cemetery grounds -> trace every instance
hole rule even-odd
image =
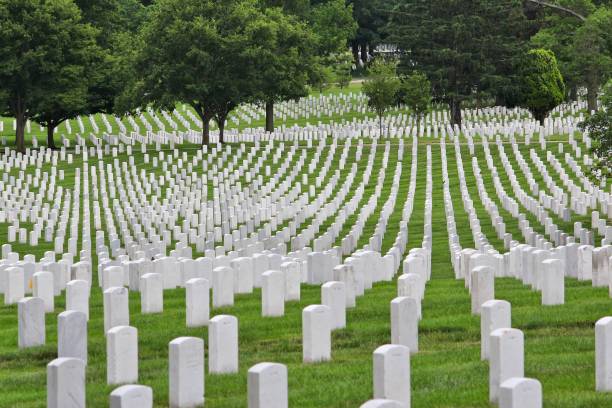
[[[516,198],[516,185],[541,204],[556,192],[554,186],[568,193],[568,181],[586,191],[584,154],[588,147],[576,127],[582,106],[562,106],[555,111],[546,135],[524,136],[535,124],[523,111],[494,108],[465,116],[467,125],[474,130],[455,137],[430,134],[379,137],[376,119],[367,112],[357,84],[348,89],[314,96],[298,105],[277,106],[277,136],[301,133],[308,140],[239,141],[239,132],[256,134],[250,130],[263,124],[262,112],[254,107],[242,107],[229,119],[228,144],[198,156],[199,146],[187,140],[199,133],[194,113],[180,105],[177,115],[146,112],[129,120],[98,116],[70,122],[71,132],[62,124],[58,132],[71,142],[63,158],[43,159],[39,169],[33,161],[21,168],[5,165],[15,153],[3,148],[0,158],[5,198],[8,183],[24,188],[26,181],[45,173],[65,195],[42,196],[42,203],[63,210],[67,191],[74,191],[76,168],[82,185],[84,166],[106,169],[108,202],[117,230],[123,216],[113,209],[116,203],[126,209],[131,202],[120,200],[119,177],[125,189],[166,177],[166,184],[133,197],[145,204],[173,198],[186,204],[190,197],[170,195],[168,172],[184,188],[190,162],[198,175],[208,174],[205,200],[216,200],[213,165],[221,158],[220,174],[236,156],[235,170],[245,161],[256,169],[263,185],[278,177],[271,190],[280,188],[287,179],[289,189],[306,180],[301,189],[311,199],[324,195],[328,204],[342,193],[342,185],[351,185],[341,202],[322,221],[314,235],[325,250],[341,244],[357,223],[363,223],[353,250],[365,247],[384,223],[379,252],[387,255],[397,241],[402,220],[407,222],[407,241],[402,261],[410,249],[431,245],[431,276],[426,286],[418,332],[419,350],[410,357],[412,407],[488,407],[489,364],[480,357],[480,316],[471,314],[470,295],[463,278],[457,276],[450,257],[459,249],[474,248],[477,242],[503,254],[508,251],[499,223],[521,244],[526,240],[519,219],[504,207],[499,190],[512,198],[534,232],[553,242],[546,226]],[[401,262],[393,279],[374,283],[346,312],[346,327],[332,331],[332,361],[313,364],[302,363],[302,310],[309,305],[321,303],[321,286],[302,283],[300,301],[286,301],[284,317],[261,316],[261,288],[255,288],[251,294],[237,294],[232,307],[211,308],[211,315],[228,314],[239,318],[239,373],[213,376],[206,371],[205,389],[206,407],[246,407],[247,369],[262,361],[277,362],[287,365],[290,407],[356,407],[372,397],[372,352],[379,346],[390,343],[390,301],[397,296],[397,279],[402,273]],[[595,321],[612,313],[608,286],[595,286],[592,281],[565,277],[565,304],[543,307],[540,293],[515,277],[495,277],[495,297],[512,303],[512,327],[524,331],[525,376],[540,380],[546,407],[612,407],[612,395],[595,391]],[[46,399],[46,365],[57,357],[57,315],[65,309],[65,292],[55,298],[55,312],[46,314],[46,345],[19,350],[17,304],[0,306],[0,407],[42,407]],[[186,328],[185,288],[164,290],[163,314],[141,314],[140,293],[129,292],[130,325],[138,329],[139,383],[153,388],[155,407],[168,405],[168,342],[183,335],[208,339],[207,327]],[[104,334],[102,290],[97,285],[96,225],[91,221],[93,279],[88,327],[87,404],[92,407],[108,406],[108,396],[116,386],[106,385],[106,340]],[[137,142],[129,154],[115,145],[99,156],[75,154],[76,134],[96,136],[81,140],[90,148],[97,138],[104,146],[113,140],[103,134],[117,135],[124,128],[142,134],[161,131],[160,122],[167,131],[193,133],[178,144],[161,143],[161,153],[152,142],[143,154]],[[575,222],[592,231],[593,244],[600,246],[606,230],[592,224],[594,210],[610,225],[598,202],[583,211],[572,211],[568,220],[548,210],[552,222],[569,236],[582,235]],[[9,241],[8,222],[0,223],[0,243],[10,243],[12,251],[40,259],[55,246],[41,236],[37,245]],[[95,198],[91,189],[88,203],[81,200],[75,229],[79,252],[83,247],[83,205],[88,204],[93,221]],[[372,157],[370,174],[355,211],[340,211],[357,193],[366,173],[368,157]],[[388,114],[389,128],[409,127],[412,120],[405,110]],[[222,177],[243,188],[249,185],[248,169],[233,180],[233,170]],[[425,120],[449,130],[441,111]],[[293,237],[306,230],[318,213],[299,224]],[[109,247],[108,221],[102,208],[101,227]],[[30,232],[35,227],[29,215],[18,225]],[[44,134],[33,124],[29,133],[44,141]],[[273,234],[289,226],[289,218],[279,221]],[[365,129],[360,137],[343,137],[361,126]],[[4,118],[4,135],[10,135],[12,119]],[[205,173],[201,162],[216,154]],[[504,168],[505,157],[515,174],[512,178]],[[194,258],[205,255],[192,244]],[[174,235],[166,250],[173,249],[177,241]],[[371,211],[362,211],[373,195]],[[29,184],[29,191],[36,193],[41,188]],[[338,224],[339,233],[327,234]],[[610,182],[600,190],[610,192]],[[313,248],[313,238],[303,244]],[[174,221],[182,227],[181,214]],[[66,253],[69,230],[63,248]]]

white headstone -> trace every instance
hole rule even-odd
[[[490,300],[482,304],[481,309],[481,360],[488,360],[490,353],[490,335],[494,330],[502,328],[511,328],[511,305],[509,302],[502,300]]]
[[[500,328],[492,332],[490,339],[489,378],[489,400],[492,402],[497,402],[499,397],[499,390],[501,383],[512,377],[524,377],[524,336],[521,330],[509,328]]]
[[[61,357],[51,361],[47,366],[47,408],[86,408],[85,393],[85,364],[82,359]]]
[[[88,282],[84,280],[73,280],[68,282],[66,288],[66,310],[73,310],[81,312],[85,314],[87,319],[89,319],[89,298],[90,288]]]
[[[331,360],[331,334],[332,318],[330,308],[324,305],[310,305],[303,309],[302,316],[303,352],[303,361],[307,363]]]
[[[135,385],[124,385],[117,388],[110,393],[110,408],[153,408],[153,391],[151,387],[140,385]]]
[[[113,287],[104,291],[103,296],[104,322],[104,330],[106,334],[111,328],[117,326],[129,326],[129,302],[128,289],[121,287]]]
[[[481,306],[484,302],[494,299],[494,272],[491,267],[483,266],[475,267],[471,272],[471,296],[472,314],[480,314]]]
[[[45,306],[42,299],[35,297],[22,298],[18,303],[18,344],[19,348],[24,348],[40,346],[45,344],[46,335],[45,322]]]
[[[612,317],[607,316],[598,320],[595,325],[595,348],[596,390],[605,392],[612,391]]]
[[[141,276],[139,286],[141,297],[141,314],[162,313],[163,311],[163,279],[161,275],[156,273],[148,273]]]
[[[288,388],[287,367],[283,364],[263,362],[251,367],[248,371],[248,408],[288,408]]]
[[[138,379],[138,335],[136,327],[126,326],[116,326],[108,330],[106,339],[107,341],[107,384],[113,384],[137,383]]]
[[[535,379],[519,377],[513,377],[503,382],[500,387],[499,402],[499,408],[542,408],[542,387],[540,382]]]
[[[416,354],[418,351],[418,321],[419,323],[417,300],[409,297],[397,297],[391,301],[390,305],[391,309],[391,343],[397,345],[401,345],[405,346],[409,349],[411,354]]]
[[[395,400],[403,404],[402,407],[409,408],[411,403],[410,355],[410,351],[407,347],[400,345],[384,345],[377,348],[373,354],[373,378],[374,398]]]
[[[212,292],[213,302],[212,300],[213,307],[232,306],[234,303],[234,272],[232,268],[226,267],[217,267],[213,269],[212,276]]]
[[[285,282],[282,272],[273,270],[270,270],[263,273],[261,278],[262,286],[261,296],[262,302],[262,316],[267,317],[275,317],[284,315],[284,300]]]
[[[542,305],[559,305],[564,304],[564,273],[562,260],[554,259],[547,259],[542,262],[541,270],[542,278]]]
[[[209,372],[221,374],[238,372],[238,321],[235,316],[225,315],[218,315],[210,319],[208,331],[209,341]]]
[[[44,303],[45,307],[45,312],[50,313],[54,311],[54,302],[53,275],[49,272],[44,271],[42,272],[38,272],[33,275],[33,296],[42,299]]]
[[[57,342],[58,348],[58,357],[66,357],[81,358],[87,365],[87,344],[88,340],[87,325],[87,317],[83,312],[72,310],[68,310],[58,314],[58,338]]]
[[[405,405],[398,401],[386,399],[374,399],[368,401],[360,406],[360,408],[405,408]]]
[[[25,296],[24,276],[24,270],[20,267],[9,267],[4,270],[5,277],[4,298],[4,304],[7,305],[15,304]]]
[[[195,278],[187,281],[185,285],[186,287],[186,323],[187,327],[199,327],[208,325],[210,316],[210,294],[209,281],[203,278]]]
[[[346,299],[345,286],[344,282],[335,281],[331,281],[321,285],[321,294],[322,304],[329,307],[331,311],[332,325],[332,330],[344,328],[346,325]]]
[[[173,340],[169,343],[169,401],[170,407],[183,408],[195,407],[204,405],[204,342],[202,339],[193,337],[180,337]]]

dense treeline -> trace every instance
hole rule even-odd
[[[405,103],[421,115],[429,99],[448,105],[453,123],[461,125],[461,108],[469,103],[527,107],[539,121],[561,100],[576,99],[581,89],[586,89],[589,111],[597,111],[598,93],[612,72],[612,7],[609,1],[581,0],[538,1],[534,0],[235,0],[0,0],[0,115],[16,118],[16,148],[25,150],[24,127],[30,119],[48,128],[48,146],[54,147],[53,130],[64,121],[83,114],[104,113],[124,114],[145,106],[171,109],[178,103],[190,104],[203,122],[203,143],[209,140],[210,121],[218,123],[221,141],[227,117],[234,108],[244,102],[260,104],[266,111],[266,131],[274,130],[274,104],[307,95],[311,88],[320,89],[332,82],[347,85],[352,67],[369,61],[375,46],[388,43],[398,46],[399,65],[383,70],[400,79],[388,81],[377,70],[373,80],[395,95],[385,95],[372,83],[366,87],[377,100],[369,104],[381,116],[390,104]]]

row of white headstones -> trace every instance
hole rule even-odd
[[[86,345],[82,335],[75,336],[75,330],[71,329],[71,324],[80,325],[81,329],[88,309],[87,305],[89,284],[88,280],[89,274],[87,266],[82,261],[80,266],[76,264],[72,266],[72,274],[76,278],[85,276],[85,280],[74,280],[67,283],[67,303],[71,309],[84,309],[83,313],[73,310],[60,314],[60,336],[58,350],[79,350],[72,352],[83,358],[83,349]],[[127,289],[117,286],[123,284],[124,272],[122,268],[117,266],[104,268],[101,281],[102,286],[111,286],[105,292],[105,327],[109,337],[118,323],[129,323],[129,313],[127,307]],[[225,296],[230,297],[229,303],[233,303],[233,293],[235,286],[232,281],[235,274],[238,278],[240,288],[248,282],[252,272],[249,267],[250,258],[239,258],[232,261],[235,271],[227,267],[219,267],[212,270],[213,294],[213,305],[223,304]],[[323,295],[324,303],[329,303],[331,307],[323,305],[312,306],[305,309],[305,316],[313,315],[313,325],[323,325],[324,329],[328,320],[329,310],[340,311],[344,314],[346,296],[343,282],[329,282],[323,286]],[[276,315],[282,312],[285,299],[283,283],[287,285],[291,279],[286,279],[279,272],[270,271],[262,274],[261,281],[263,288],[263,306],[264,314]],[[139,281],[141,293],[143,298],[143,312],[159,311],[163,304],[163,295],[164,281],[169,279],[162,280],[161,274],[150,273],[142,276]],[[350,287],[362,292],[366,286],[371,287],[373,278],[363,270],[371,270],[370,265],[377,271],[381,259],[378,253],[370,251],[356,253],[353,261],[361,266],[361,276],[368,282],[360,280],[361,285],[352,284]],[[195,289],[199,286],[207,287],[208,279],[197,278],[186,281],[188,297],[192,295],[192,301],[187,305],[197,303],[203,306],[198,311],[199,316],[193,317],[188,311],[188,315],[197,320],[202,320],[201,313],[208,314],[208,290],[196,294]],[[329,358],[330,346],[326,352],[320,344],[321,337],[315,334],[314,330],[310,329],[311,334],[305,338],[305,361],[316,361]],[[309,274],[311,280],[326,279],[324,276],[330,272],[329,267],[334,266],[334,260],[329,256],[320,256],[332,254],[314,254],[309,258],[313,266],[309,269],[313,271]],[[32,321],[31,316],[35,314],[40,316],[42,310],[43,317],[42,321],[44,325],[44,310],[45,302],[38,297],[20,300],[20,316],[25,316]],[[53,287],[53,278],[49,272],[36,272],[34,276],[34,290],[38,296],[43,292],[43,286]],[[28,325],[24,325],[20,331],[22,344],[27,344],[32,338],[40,335],[40,330],[28,330]],[[222,323],[229,326],[225,329],[234,332],[237,346],[237,323],[234,317],[228,316],[217,316]],[[355,279],[351,267],[339,268],[337,273],[352,281]],[[20,280],[10,278],[14,272],[19,272],[19,268],[8,268],[9,283],[7,289],[11,292],[12,283]],[[295,266],[300,266],[289,261],[289,265],[283,263],[280,269],[288,268],[299,271]],[[394,200],[398,190],[394,190],[389,201],[394,206]],[[358,263],[359,256],[369,260],[370,264],[366,266],[364,261]],[[215,263],[222,264],[223,260],[222,255],[215,258]],[[109,356],[113,355],[112,350],[124,348],[109,346]],[[134,362],[134,360],[126,359],[124,350],[121,361]],[[120,325],[117,327],[125,327],[127,332],[134,333],[129,326]],[[171,279],[171,272],[167,269],[164,277]],[[299,284],[300,276],[297,274],[297,291],[299,299]],[[47,297],[51,302],[54,294],[50,290]],[[334,321],[338,320],[337,326],[344,326],[340,318],[335,318]],[[214,336],[213,322],[215,317],[211,321],[211,336]],[[227,337],[223,335],[223,346],[227,347]],[[390,215],[388,211],[382,211],[382,218]],[[268,256],[272,262],[277,259],[273,254]],[[411,183],[413,189],[416,181],[413,176]],[[75,337],[78,341],[76,345],[67,343],[74,342]],[[405,235],[401,240],[405,247]],[[237,362],[237,348],[234,354]],[[212,339],[208,347],[213,347]],[[109,369],[109,373],[118,371]],[[349,294],[355,296],[354,290]],[[62,333],[71,333],[66,335],[62,336]],[[11,250],[5,246],[4,250]],[[32,310],[38,308],[37,313]],[[40,337],[33,342],[40,341]],[[46,275],[46,286],[45,279],[41,279]],[[398,269],[396,264],[393,269]],[[219,290],[214,290],[216,285]],[[416,167],[416,159],[413,166]],[[23,276],[19,277],[23,282]],[[118,282],[112,280],[118,278]],[[327,336],[329,342],[331,336]],[[9,259],[12,254],[8,253]],[[387,157],[389,149],[387,146]],[[251,287],[245,290],[252,290]],[[396,174],[396,179],[400,176]],[[406,202],[411,205],[411,201]],[[60,273],[60,278],[64,274]],[[309,320],[305,318],[305,323]],[[81,335],[84,330],[80,330]],[[211,351],[211,356],[215,354]],[[289,277],[290,273],[285,275]]]
[[[428,151],[428,173],[429,171],[428,180],[428,197],[432,196],[430,192],[431,188],[431,183],[429,179],[431,178],[431,153],[432,152]],[[104,271],[109,276],[108,280],[112,282],[112,276],[114,275],[118,275],[118,274],[110,272],[110,267],[109,269],[108,267],[109,271],[108,273],[105,268],[102,275],[103,282],[104,280]],[[226,281],[224,286],[222,282],[221,282],[223,277],[220,276],[218,279],[222,288],[223,287],[229,288],[234,285],[229,285]],[[428,224],[426,224],[426,238],[428,236],[427,232],[429,232],[429,238],[431,234],[430,227],[431,223]],[[215,280],[213,275],[212,281],[213,279],[213,305],[214,303],[214,299],[215,295],[214,284]],[[156,280],[159,281],[159,277],[153,277],[156,279],[151,279],[151,282],[155,282]],[[226,270],[224,275],[230,276],[231,274]],[[413,166],[414,164],[415,166],[416,162],[415,156],[413,158]],[[315,256],[317,254],[312,254],[312,260],[316,259]],[[430,199],[429,202],[428,206],[426,206],[426,208],[430,208],[431,206]],[[151,287],[155,288],[155,284],[151,283]],[[161,275],[164,276],[169,275],[168,273]],[[116,286],[112,286],[108,289],[112,289]],[[15,279],[14,281],[19,282],[19,279]],[[431,210],[429,213],[429,217],[431,217]],[[91,273],[88,271],[86,272],[80,272],[83,273]],[[248,272],[246,275],[241,275],[244,276],[249,276]],[[143,294],[143,297],[146,297],[148,295]],[[236,269],[240,270],[242,268],[238,267]],[[218,271],[216,275],[221,275]],[[150,302],[145,302],[142,303],[148,304]],[[145,282],[144,286],[148,285]],[[155,296],[151,295],[153,299]],[[423,242],[427,242],[427,238],[426,240]],[[84,270],[88,268],[82,268]],[[61,274],[57,274],[55,275],[60,275],[61,277]],[[77,271],[80,269],[76,268]],[[23,283],[23,278],[21,280]],[[346,285],[345,287],[345,292],[346,290]],[[64,274],[65,276],[65,272],[64,270]],[[163,279],[164,281],[167,279]],[[229,289],[227,292],[229,293]],[[77,273],[79,273],[78,272],[74,272]],[[428,227],[429,224],[429,229]],[[330,255],[332,254],[327,254]],[[336,256],[338,255],[337,253]],[[219,255],[222,256],[224,255]],[[80,265],[83,266],[85,265]],[[269,278],[272,279],[274,278]]]

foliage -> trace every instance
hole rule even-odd
[[[332,85],[334,81],[334,74],[333,70],[331,66],[322,62],[324,59],[320,58],[320,62],[312,66],[311,77],[309,81],[311,88],[315,89],[319,92],[322,93]]]
[[[589,111],[597,110],[597,94],[601,85],[611,75],[612,53],[612,9],[609,2],[597,2],[589,0],[565,0],[559,3],[565,7],[575,11],[586,17],[585,22],[567,13],[560,13],[555,10],[551,11],[545,22],[545,26],[532,38],[531,42],[535,47],[549,49],[553,51],[558,59],[559,67],[569,90],[568,99],[576,99],[578,88],[586,86]]]
[[[460,2],[452,0],[409,0],[398,1],[392,12],[389,25],[390,41],[397,43],[404,52],[399,68],[400,74],[407,74],[415,70],[423,72],[432,83],[432,92],[435,100],[449,104],[453,124],[461,124],[461,102],[472,97],[475,91],[495,93],[499,80],[512,64],[511,56],[519,46],[520,36],[520,24],[504,24],[509,15],[522,16],[522,2],[515,0],[481,0],[466,2]]]
[[[325,56],[342,51],[348,46],[348,39],[352,38],[358,26],[352,16],[352,5],[346,5],[345,0],[329,0],[312,7],[310,15],[310,23],[314,32],[317,37],[318,51],[318,55]]]
[[[0,102],[0,114],[15,117],[17,122],[16,140],[17,150],[25,151],[24,126],[29,117],[46,125],[57,124],[84,111],[86,107],[88,88],[88,74],[91,70],[91,63],[99,54],[99,50],[95,45],[95,30],[89,25],[82,23],[80,11],[71,0],[1,0],[0,5],[0,57],[3,61],[0,65],[0,83],[3,89]]]
[[[520,67],[520,85],[521,89],[520,93],[519,102],[521,106],[529,110],[536,119],[542,124],[548,113],[564,100],[565,86],[554,55],[552,51],[541,49],[535,49],[529,51],[525,56]]]
[[[588,92],[589,110],[597,110],[597,94],[601,85],[612,73],[612,9],[605,7],[601,7],[588,16],[586,21],[576,30],[572,45],[572,50],[573,58],[577,73],[587,87]]]
[[[254,87],[258,82],[258,60],[262,51],[259,41],[264,41],[269,30],[265,22],[265,16],[252,0],[227,0],[222,8],[213,0],[161,0],[156,2],[142,31],[142,49],[136,57],[136,72],[140,74],[137,91],[130,91],[132,95],[141,96],[145,102],[157,107],[172,109],[178,101],[190,104],[203,121],[203,143],[208,143],[210,119],[215,119],[219,125],[221,142],[227,116],[238,104],[252,99],[255,95]]]
[[[425,74],[418,72],[414,72],[409,75],[401,78],[398,94],[398,102],[399,102],[409,107],[409,108],[417,118],[417,123],[430,111],[432,98],[431,93],[431,84]]]
[[[385,40],[388,34],[385,29],[389,16],[388,10],[391,9],[393,0],[349,0],[349,4],[352,4],[353,10],[353,15],[358,27],[355,35],[351,41],[355,62],[357,62],[358,45],[362,47],[363,53],[367,44],[371,49]]]
[[[588,117],[585,121],[580,124],[581,129],[587,132],[592,141],[590,152],[593,156],[593,165],[591,168],[591,173],[595,178],[600,179],[610,178],[612,175],[612,78],[604,87],[603,94],[601,99],[602,105],[601,109]]]
[[[286,100],[297,99],[308,94],[308,83],[312,66],[310,62],[315,60],[315,38],[308,25],[301,21],[297,17],[285,14],[280,8],[268,8],[263,10],[264,16],[257,23],[255,41],[259,50],[259,56],[256,60],[257,68],[254,100],[266,104],[266,131],[272,131],[274,126],[273,121],[273,103]]]
[[[344,88],[348,86],[352,79],[353,58],[350,52],[347,51],[342,53],[336,54],[332,56],[333,62],[333,69],[335,82],[337,83],[340,88]]]
[[[88,112],[93,113],[101,112],[108,113],[117,112],[116,99],[128,88],[127,84],[134,79],[130,66],[130,61],[138,47],[138,39],[137,32],[146,19],[147,9],[137,0],[77,0],[76,3],[82,11],[84,20],[98,29],[97,42],[101,49],[94,62],[95,68],[89,73],[91,78],[88,93]]]
[[[391,63],[380,60],[375,60],[370,67],[370,77],[363,83],[363,91],[368,99],[368,106],[378,115],[381,136],[383,132],[382,120],[385,112],[395,105],[396,95],[400,87],[400,82],[396,75],[396,65]]]

